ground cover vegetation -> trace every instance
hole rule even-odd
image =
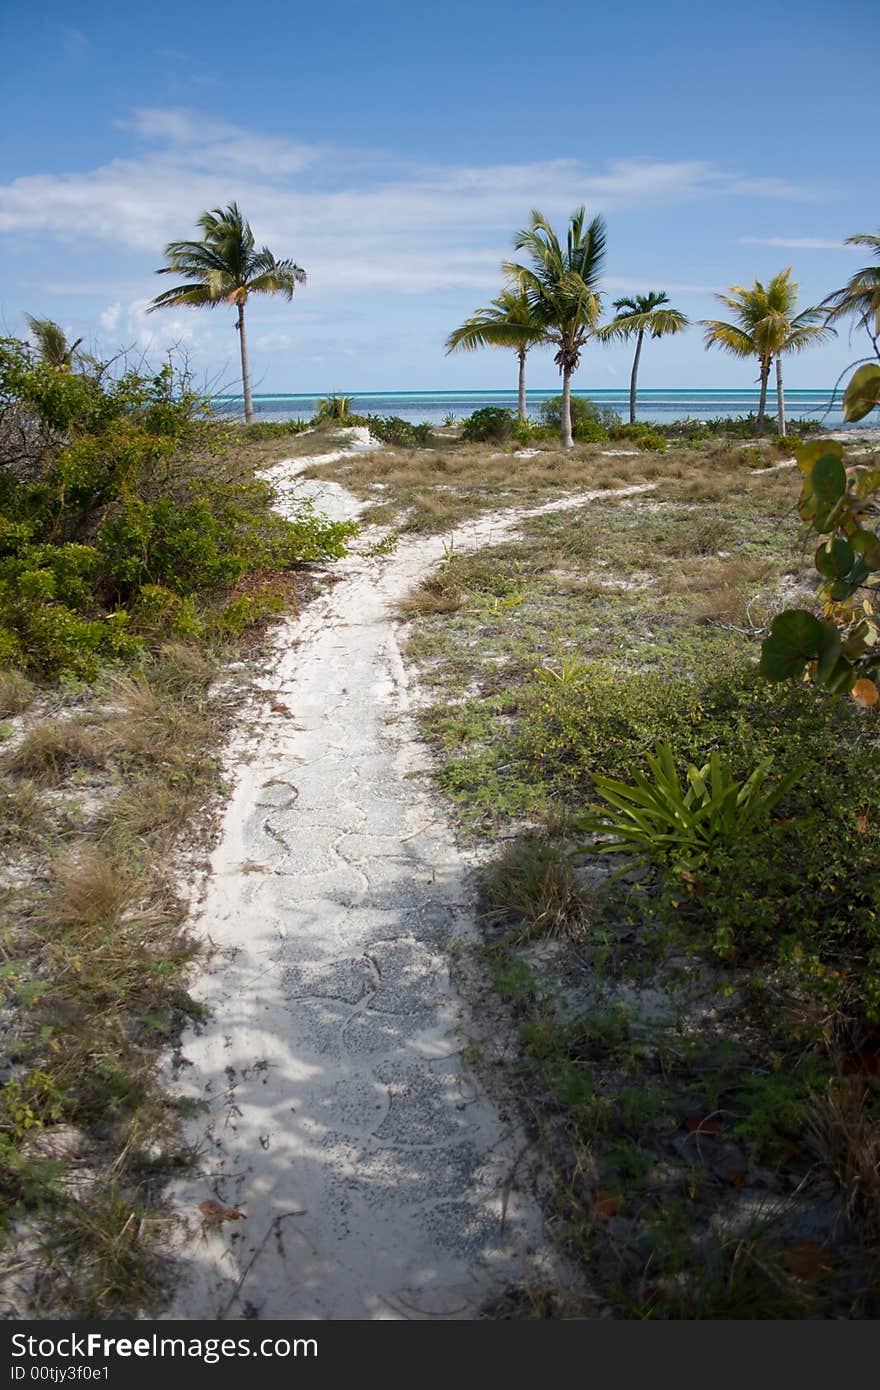
[[[261,445],[210,418],[185,375],[97,369],[63,354],[56,363],[15,340],[0,343],[0,1003],[0,1252],[9,1315],[134,1316],[154,1306],[162,1280],[162,1181],[188,1159],[179,1135],[180,1109],[162,1089],[158,1058],[172,1058],[181,1025],[199,1015],[186,990],[196,953],[174,877],[190,850],[209,836],[222,787],[219,747],[242,702],[268,617],[294,609],[308,591],[310,566],[339,557],[353,528],[320,519],[306,505],[288,521],[272,511],[272,490],[256,474]]]
[[[583,1266],[591,1294],[579,1312],[655,1318],[876,1316],[880,1219],[880,875],[880,752],[873,706],[807,680],[769,681],[758,666],[773,621],[793,605],[827,623],[801,507],[806,461],[826,454],[824,440],[807,446],[800,470],[775,445],[715,439],[614,457],[612,446],[585,445],[515,460],[515,443],[499,459],[466,444],[444,453],[446,526],[479,509],[477,474],[501,503],[519,504],[605,484],[602,496],[582,507],[533,516],[518,537],[468,555],[455,551],[402,602],[409,658],[420,671],[422,728],[436,755],[436,775],[466,837],[483,849],[481,967],[502,1001],[495,1045],[483,1035],[472,1050],[517,1092],[535,1142],[554,1175],[553,1215],[560,1236]],[[406,528],[429,454],[375,458],[385,485],[384,518]],[[491,1316],[548,1316],[548,1291],[521,1287],[490,1311]],[[877,463],[868,449],[846,458],[865,477]],[[650,491],[614,497],[620,487],[647,484]]]

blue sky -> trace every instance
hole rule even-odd
[[[50,316],[108,353],[123,343],[159,355],[171,342],[184,343],[200,373],[235,388],[238,344],[230,310],[145,312],[166,240],[192,236],[199,211],[237,198],[260,240],[305,267],[309,280],[292,305],[254,298],[248,308],[255,389],[265,391],[476,389],[514,385],[512,355],[497,351],[445,357],[445,334],[500,289],[499,263],[535,205],[562,228],[579,202],[607,219],[606,298],[660,288],[692,319],[724,315],[712,292],[792,265],[806,306],[845,281],[866,253],[841,245],[845,235],[878,227],[869,133],[876,122],[871,84],[861,76],[874,7],[864,0],[715,5],[644,0],[609,6],[446,1],[441,6],[326,0],[320,9],[265,0],[251,12],[220,0],[206,7],[157,0],[149,6],[42,4],[2,12],[4,143],[0,152],[0,331],[23,333],[23,311]],[[755,370],[704,348],[697,328],[646,349],[639,379],[643,387],[749,386]],[[828,386],[854,355],[844,330],[839,340],[788,363],[790,387]],[[582,388],[626,385],[629,349],[589,347],[575,383]],[[554,388],[558,378],[548,353],[534,353],[529,384]]]

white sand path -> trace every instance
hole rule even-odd
[[[191,1230],[180,1246],[179,1286],[167,1316],[193,1319],[377,1319],[474,1318],[485,1298],[513,1278],[559,1272],[534,1189],[536,1158],[514,1116],[502,1110],[462,1068],[461,1049],[480,1030],[449,979],[449,950],[475,937],[474,907],[462,855],[426,774],[428,763],[409,710],[408,676],[399,650],[393,605],[442,558],[447,537],[415,537],[384,558],[351,555],[301,619],[282,624],[263,686],[270,714],[229,749],[228,767],[236,779],[196,926],[217,949],[193,991],[212,1016],[184,1038],[176,1090],[208,1106],[187,1128],[203,1155],[202,1172],[175,1183],[172,1199]],[[462,551],[503,540],[526,517],[640,489],[572,496],[540,507],[481,518],[456,530],[455,547]],[[315,459],[298,459],[269,471],[289,498],[307,494],[329,515],[353,515],[360,507],[338,484],[295,482],[295,474]],[[206,1199],[242,1209],[247,1218],[202,1231],[197,1207]]]

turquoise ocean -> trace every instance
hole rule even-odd
[[[395,415],[410,421],[440,424],[451,414],[459,419],[484,406],[517,407],[516,391],[424,392],[352,392],[356,414]],[[758,394],[757,390],[645,390],[638,393],[638,419],[648,422],[667,423],[687,418],[702,419],[723,416],[735,418],[757,411]],[[843,428],[840,391],[833,400],[831,388],[824,390],[785,390],[786,418],[805,417],[820,422],[824,428]],[[314,414],[319,396],[312,394],[257,394],[254,398],[255,412],[259,420],[280,421],[295,418],[309,418]],[[575,390],[573,394],[616,409],[624,420],[628,419],[629,390],[596,390]],[[215,408],[224,414],[241,415],[242,397],[226,395],[215,397]],[[528,393],[529,414],[536,418],[541,403],[559,392],[535,390]],[[772,422],[776,413],[775,392],[768,392],[767,410]],[[877,425],[871,416],[862,422],[866,426]]]

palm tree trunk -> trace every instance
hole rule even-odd
[[[574,443],[572,431],[570,386],[571,368],[566,365],[563,369],[563,384],[561,418],[562,444],[564,448],[572,448]]]
[[[240,344],[242,379],[245,410],[245,420],[249,425],[254,419],[254,413],[249,371],[244,310],[244,302],[238,304],[238,318],[236,327],[240,335]]]
[[[630,414],[630,424],[636,424],[637,382],[637,377],[640,357],[644,335],[644,329],[638,333],[631,375],[629,408]]]
[[[784,437],[786,433],[785,404],[784,400],[782,362],[781,354],[777,354],[776,361],[777,399],[777,413],[778,431],[779,435]]]
[[[757,419],[757,431],[759,435],[763,435],[766,409],[766,402],[770,364],[769,358],[760,358],[760,395]]]
[[[518,374],[518,418],[522,423],[527,419],[526,385],[525,373],[527,349],[521,346],[518,350],[519,367]]]

